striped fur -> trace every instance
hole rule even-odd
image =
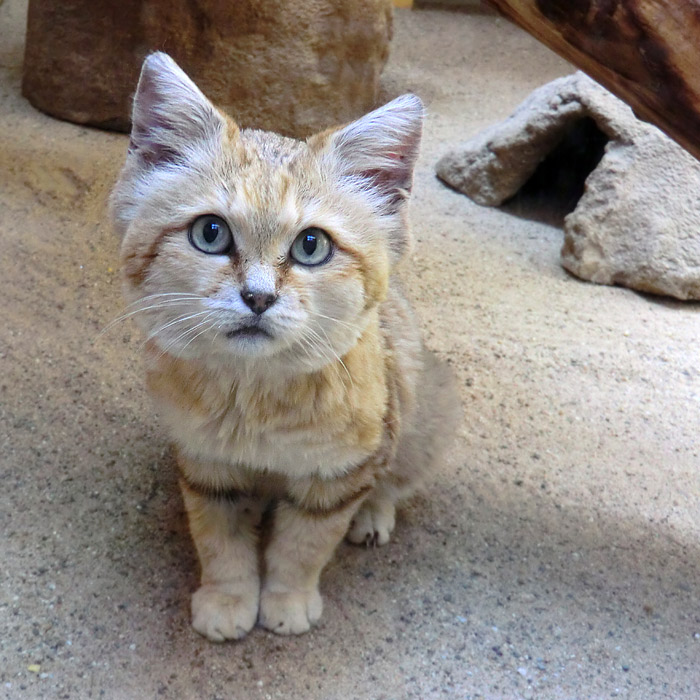
[[[409,244],[405,208],[420,137],[422,106],[415,96],[405,96],[353,123],[301,142],[258,131],[240,131],[231,119],[216,109],[166,55],[155,54],[146,60],[135,99],[130,150],[111,202],[116,227],[123,234],[122,261],[125,294],[144,333],[148,388],[176,445],[184,500],[202,569],[201,586],[192,599],[193,626],[214,641],[240,638],[257,622],[279,634],[304,633],[322,615],[317,583],[322,569],[345,534],[351,541],[385,543],[393,527],[394,503],[413,492],[435,458],[441,430],[450,429],[454,412],[443,371],[423,351],[413,314],[391,273]],[[206,255],[192,246],[187,236],[190,223],[206,213],[222,217],[233,231],[234,247],[224,255]],[[335,250],[327,263],[312,268],[293,263],[289,252],[296,235],[311,226],[328,232]],[[256,321],[266,334],[252,338],[235,333],[253,314],[242,299],[242,290],[255,285],[277,299]],[[262,514],[273,509],[265,543],[259,539]],[[256,551],[265,545],[264,562],[260,571]]]

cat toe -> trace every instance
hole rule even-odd
[[[388,543],[394,528],[395,522],[394,505],[389,503],[378,503],[369,502],[364,504],[351,523],[350,528],[346,536],[347,540],[354,544],[369,546],[381,546]]]
[[[212,641],[219,642],[241,639],[251,630],[255,623],[258,611],[257,595],[237,595],[222,591],[212,586],[203,586],[192,596],[192,624],[195,630]]]
[[[260,625],[271,631],[281,635],[293,635],[305,633],[315,624],[319,621],[322,613],[322,599],[317,589],[310,591],[300,591],[277,593],[263,591],[261,598],[260,611]]]

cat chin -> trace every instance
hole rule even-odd
[[[205,364],[209,364],[209,360],[213,360],[215,364],[220,364],[222,359],[237,358],[252,360],[256,358],[267,358],[280,352],[280,344],[268,334],[247,334],[243,333],[229,336],[222,334],[215,339],[213,344],[210,340],[188,344],[184,342],[181,348],[176,346],[166,338],[153,338],[154,343],[162,354],[166,354],[185,360],[203,361]]]
[[[316,372],[321,370],[335,359],[335,354],[331,359],[327,354],[321,355],[308,354],[301,351],[294,343],[288,344],[278,339],[259,337],[235,337],[226,341],[225,346],[219,345],[217,349],[217,355],[220,359],[222,355],[233,360],[248,372],[255,374],[259,372],[267,376],[272,373],[281,378]],[[200,359],[206,361],[215,354],[206,351]],[[214,360],[215,364],[220,365],[219,360]]]
[[[278,353],[280,350],[279,344],[269,335],[260,333],[252,335],[246,334],[226,335],[226,351],[231,355],[249,358],[267,358]]]
[[[245,340],[243,341],[251,340],[255,341],[259,340],[272,339],[272,336],[269,332],[258,326],[244,326],[244,327],[227,331],[225,332],[225,336],[230,339]]]

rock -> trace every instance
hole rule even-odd
[[[30,0],[22,92],[34,106],[58,118],[103,128],[128,131],[131,99],[144,56],[155,49],[169,53],[215,103],[230,113],[242,126],[272,130],[297,138],[352,119],[376,106],[380,73],[386,61],[391,33],[391,0],[218,0],[64,0]]]
[[[618,284],[642,291],[684,299],[700,299],[700,163],[657,128],[636,118],[626,105],[581,72],[549,83],[533,92],[504,123],[495,125],[441,158],[436,167],[439,178],[483,205],[498,206],[518,192],[544,160],[577,123],[590,118],[608,140],[602,159],[587,176],[583,196],[564,220],[565,239],[561,255],[562,266],[580,278],[602,284]]]

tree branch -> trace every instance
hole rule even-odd
[[[639,117],[656,125],[700,160],[700,0],[485,0],[492,6],[563,57],[574,64],[630,105]]]

